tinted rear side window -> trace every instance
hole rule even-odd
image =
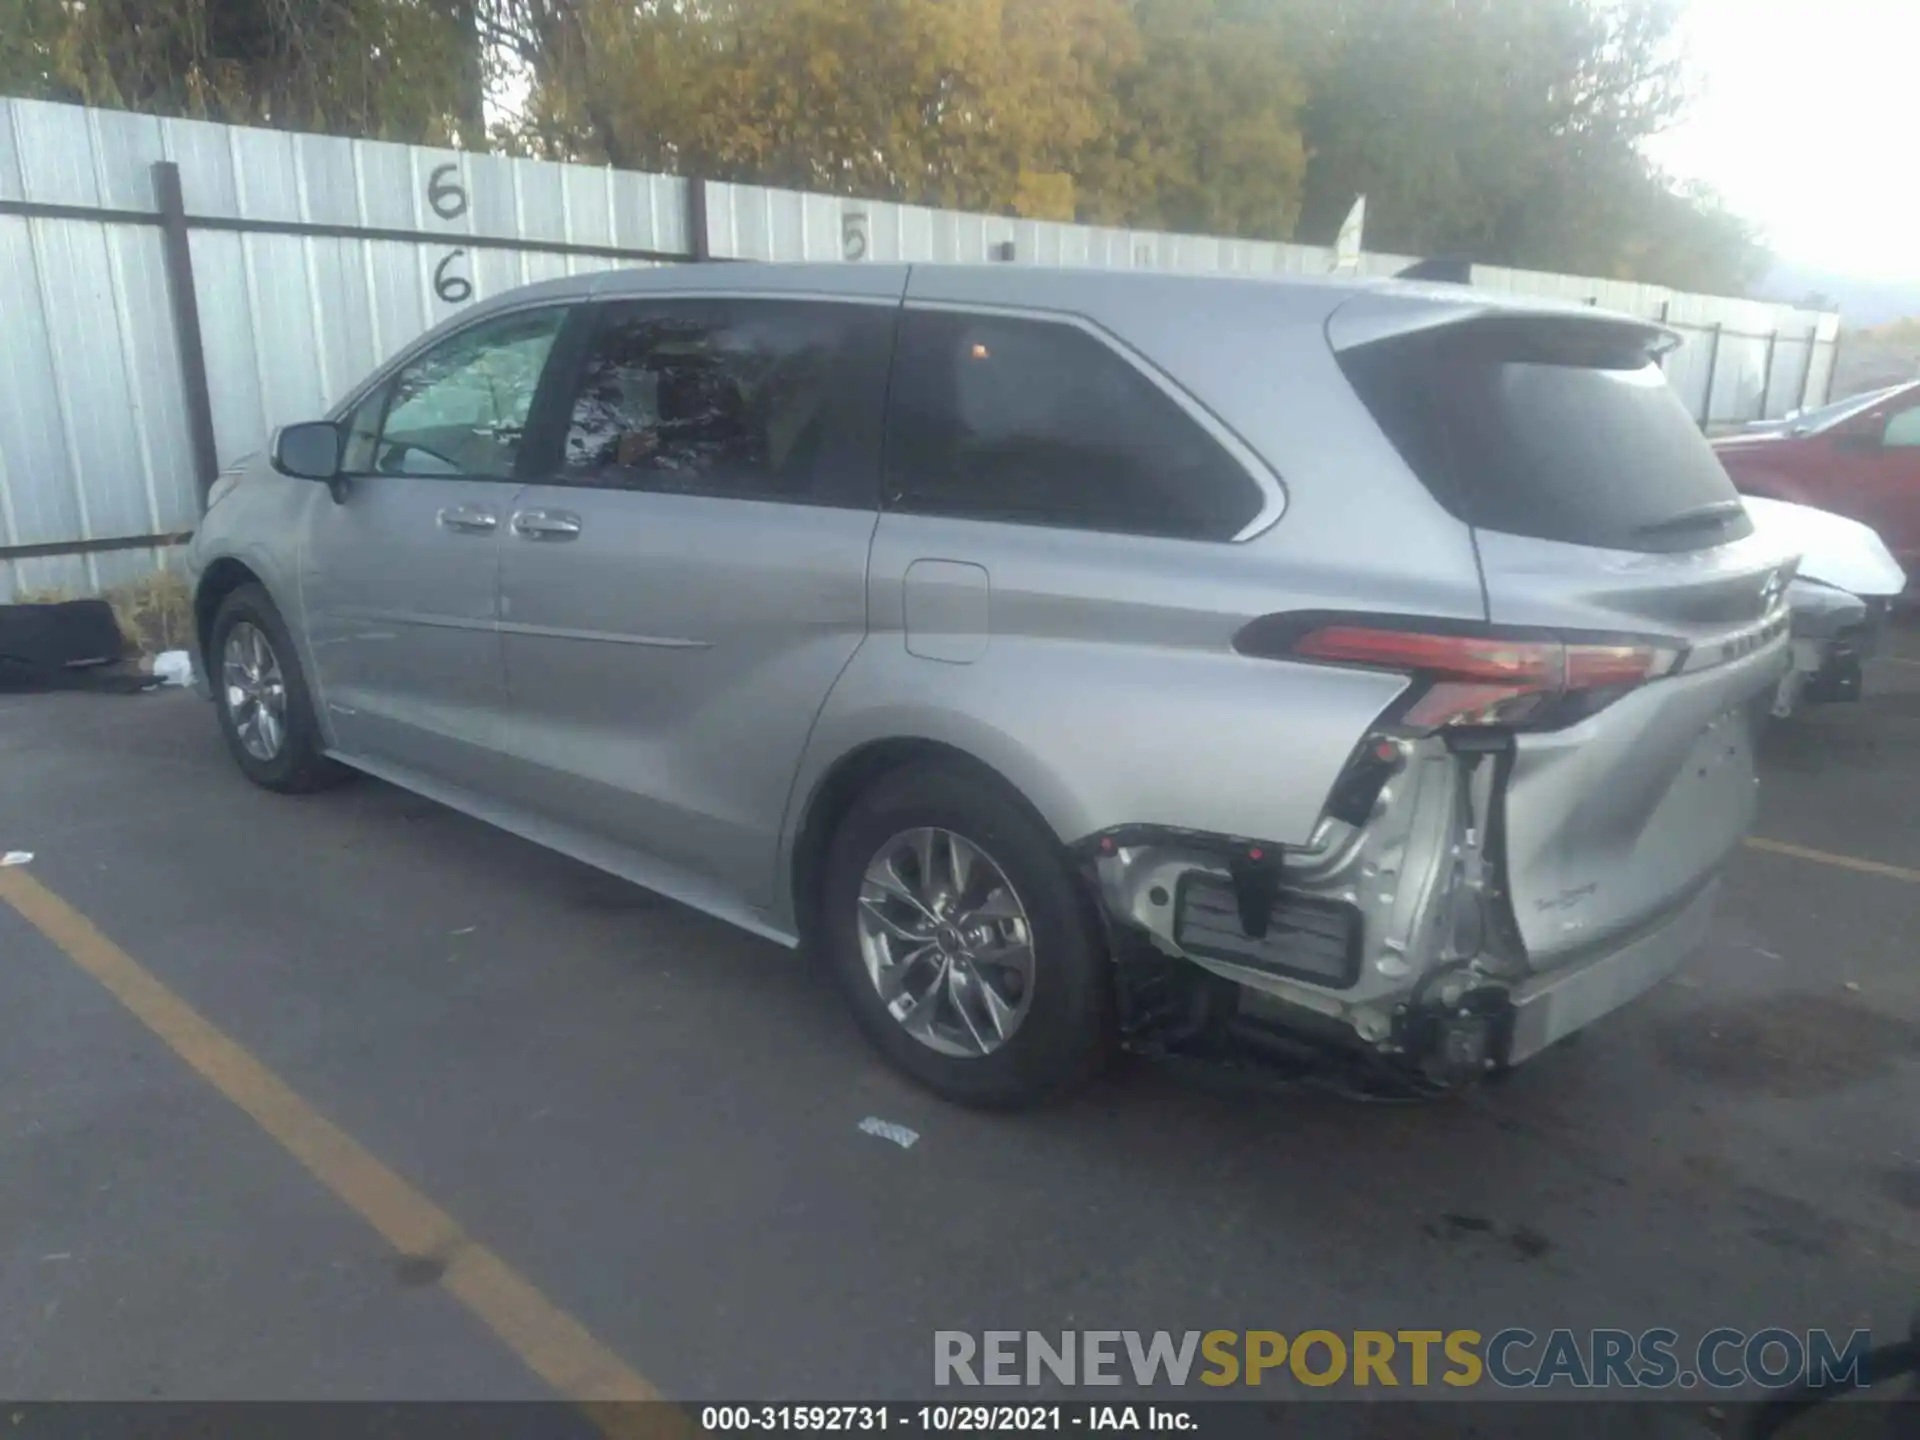
[[[571,397],[556,482],[573,485],[868,508],[877,507],[880,428],[896,308],[861,304],[740,298],[619,302],[607,305],[590,343]]]
[[[1752,533],[1724,468],[1646,351],[1641,334],[1577,322],[1550,327],[1533,323],[1456,326],[1434,334],[1361,346],[1339,357],[1349,379],[1416,474],[1455,515],[1481,528],[1594,547],[1649,552],[1688,550],[1718,544]]]
[[[1262,510],[1263,493],[1241,464],[1164,391],[1115,350],[1073,324],[909,309],[903,316],[892,383],[886,446],[891,508],[919,513],[1189,539],[1230,540]]]

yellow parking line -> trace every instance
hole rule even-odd
[[[1748,837],[1745,842],[1749,848],[1765,852],[1779,854],[1822,864],[1914,883],[1920,883],[1920,871],[1877,861],[1819,850],[1761,837]]]
[[[104,988],[216,1090],[247,1113],[326,1188],[368,1222],[398,1252],[444,1267],[439,1281],[556,1393],[579,1404],[608,1432],[658,1432],[671,1426],[667,1416],[616,1409],[616,1402],[659,1400],[658,1390],[498,1256],[464,1232],[457,1222],[304,1100],[243,1047],[207,1020],[98,930],[87,918],[20,868],[0,869],[0,897]]]

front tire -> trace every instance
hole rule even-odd
[[[250,583],[228,593],[217,611],[209,634],[208,665],[222,732],[236,764],[253,783],[280,793],[307,793],[338,784],[352,773],[324,755],[311,696],[289,631],[263,587]]]
[[[1092,1074],[1107,1053],[1112,1033],[1111,968],[1099,925],[1061,847],[1039,819],[992,776],[957,764],[917,765],[886,775],[855,802],[835,833],[825,865],[820,900],[826,956],[864,1033],[895,1066],[937,1094],[959,1103],[999,1107],[1030,1105],[1054,1096]]]

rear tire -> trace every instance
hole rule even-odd
[[[256,583],[237,587],[222,600],[210,629],[206,658],[221,729],[237,766],[255,784],[280,793],[308,793],[337,785],[354,773],[324,755],[312,699],[290,633],[265,590]]]
[[[1039,1103],[1089,1077],[1106,1057],[1113,1034],[1111,964],[1097,917],[1056,840],[1036,816],[992,776],[957,764],[922,764],[888,773],[856,800],[833,835],[823,872],[819,911],[824,953],[866,1037],[901,1071],[947,1100],[976,1106],[1015,1107]]]

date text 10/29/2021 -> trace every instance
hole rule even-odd
[[[888,1431],[1000,1434],[1011,1432],[1120,1431],[1193,1432],[1201,1427],[1191,1411],[1177,1406],[1140,1404],[1002,1405],[873,1404],[705,1405],[699,1413],[700,1430],[711,1433],[771,1431],[843,1432]]]

